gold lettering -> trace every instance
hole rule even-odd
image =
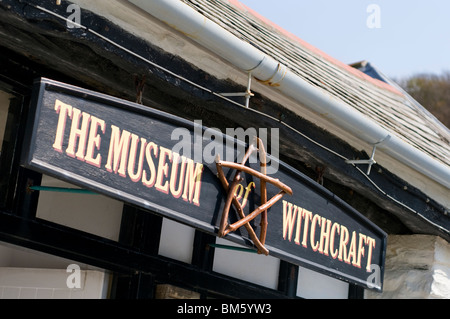
[[[91,125],[88,143],[87,151],[85,159],[87,163],[97,167],[101,167],[101,156],[99,153],[94,159],[94,149],[100,150],[101,138],[97,131],[99,127],[104,135],[106,122],[94,116],[91,116]]]
[[[357,264],[356,263],[356,252],[357,248],[356,241],[356,231],[353,231],[352,233],[352,237],[348,254],[346,259],[344,260],[345,262],[350,264],[350,259],[354,260],[352,262],[353,265]]]
[[[130,153],[128,163],[128,174],[133,182],[137,182],[141,179],[143,172],[143,166],[145,154],[145,149],[147,145],[147,141],[144,137],[140,139],[141,143],[139,159],[138,164],[138,168],[136,174],[134,171],[136,164],[136,160],[137,150],[139,142],[139,136],[132,134],[132,140],[130,149]]]
[[[317,213],[313,218],[311,224],[310,243],[313,250],[313,251],[317,251],[319,247],[319,241],[317,240],[316,242],[315,238],[316,228],[317,223],[320,227],[321,223],[321,218]]]
[[[297,209],[298,213],[297,214],[297,224],[296,235],[294,240],[295,244],[300,245],[300,233],[302,221],[303,211],[303,209],[299,207]]]
[[[88,131],[90,123],[90,115],[84,112],[82,113],[78,108],[73,108],[72,123],[69,141],[68,147],[66,151],[67,154],[72,157],[75,158],[75,157],[84,162]],[[77,139],[78,139],[78,150],[75,155],[75,151]],[[82,118],[81,129],[80,126],[80,120],[81,116]]]
[[[304,219],[305,223],[304,224],[303,235],[302,246],[306,248],[307,248],[307,236],[309,229],[309,223],[312,219],[312,212],[311,212],[304,209],[302,211],[302,215]]]
[[[184,201],[189,201],[197,206],[201,205],[199,201],[201,188],[201,180],[203,172],[203,164],[195,163],[192,159],[187,159],[187,165],[186,169],[184,190],[182,197]]]
[[[176,153],[173,153],[173,161],[171,173],[170,184],[170,191],[173,196],[173,197],[178,198],[180,197],[183,191],[184,176],[186,168],[186,161],[187,161],[186,157],[182,156],[181,159],[181,166],[180,174],[177,173],[179,172],[180,155]],[[178,177],[179,181],[178,184],[178,188],[176,188],[176,182]]]
[[[366,268],[367,272],[371,272],[371,266],[373,249],[376,245],[376,240],[368,236],[366,238],[366,242],[368,246],[367,263],[367,264]]]
[[[256,186],[257,185],[253,182],[252,182],[247,186],[245,193],[244,198],[241,205],[243,209],[244,208],[245,208],[247,204],[247,199],[248,201],[249,194],[251,191],[252,187],[255,188]]]
[[[242,199],[244,191],[244,186],[240,184],[239,183],[236,187],[235,192],[234,190],[234,195],[239,202]]]
[[[338,249],[334,249],[335,245],[335,235],[337,230],[338,235],[340,232],[340,226],[338,223],[334,223],[331,230],[330,241],[330,253],[332,258],[335,259],[337,258],[339,250]]]
[[[292,203],[285,201],[283,201],[283,237],[285,241],[288,236],[288,240],[291,241],[292,235],[294,228],[294,222],[297,214],[298,208],[297,206],[292,204]]]
[[[323,217],[322,216],[321,226],[320,243],[319,252],[324,254],[328,256],[330,236],[331,226],[331,221]],[[325,226],[326,223],[326,228]]]
[[[57,151],[61,153],[63,152],[62,148],[65,130],[67,118],[67,116],[72,117],[72,106],[69,105],[64,103],[59,100],[55,100],[55,110],[58,115],[59,113],[59,116],[57,128],[56,132],[55,141],[53,145],[53,148]]]
[[[355,230],[350,233],[349,229],[345,226],[321,216],[313,213],[283,199],[283,226],[282,224],[283,240],[291,242],[295,230],[295,236],[294,240],[295,244],[300,245],[300,239],[302,238],[301,244],[304,248],[308,248],[308,241],[313,251],[337,259],[355,267],[361,268],[362,260],[367,254],[367,264],[366,268],[369,273],[371,270],[372,254],[376,244],[376,240]],[[303,236],[301,236],[302,226],[302,217],[305,221],[303,228]],[[320,235],[318,228],[320,226]],[[241,193],[244,191],[242,187]]]
[[[172,151],[166,148],[162,147],[160,147],[160,156],[159,160],[157,177],[156,181],[155,188],[161,192],[168,194],[169,190],[169,182],[167,181],[164,182],[164,177],[168,177],[168,171],[169,167],[167,163],[166,162],[166,156],[171,162],[172,158]]]
[[[152,156],[152,148],[153,150],[153,156],[158,157],[159,150],[157,145],[155,143],[151,142],[147,145],[145,152],[148,166],[149,166],[150,172],[150,177],[149,179],[147,173],[144,169],[143,174],[142,181],[143,185],[149,188],[153,187],[155,183],[156,179],[156,169]]]
[[[107,163],[105,167],[109,172],[119,173],[122,177],[126,177],[126,171],[128,155],[130,141],[131,137],[131,133],[125,130],[124,130],[121,135],[121,131],[119,127],[112,125],[111,138],[109,150]]]
[[[361,259],[365,254],[365,250],[364,245],[366,240],[366,236],[365,235],[360,233],[359,236],[358,252],[357,256],[357,261],[355,265],[356,267],[361,268]]]
[[[342,261],[345,259],[346,259],[347,250],[347,246],[349,238],[349,232],[347,228],[345,226],[341,225],[340,234],[341,234],[339,248],[339,253],[338,258],[341,262]]]

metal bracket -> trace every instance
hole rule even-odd
[[[366,160],[347,160],[346,163],[349,164],[355,165],[358,164],[367,164],[368,166],[367,175],[370,175],[371,171],[373,165],[378,163],[374,160],[375,156],[377,145],[374,145],[373,151],[371,156],[370,159]]]
[[[367,175],[370,175],[371,171],[373,165],[378,163],[375,160],[375,155],[377,147],[378,146],[383,144],[390,140],[392,136],[391,135],[387,135],[384,139],[379,142],[374,144],[372,153],[371,157],[367,160],[346,160],[345,162],[349,164],[355,165],[356,164],[367,164],[368,166]]]
[[[249,108],[250,100],[250,98],[256,96],[251,92],[252,78],[252,74],[250,71],[248,74],[248,80],[246,92],[240,93],[242,92],[234,93],[219,93],[219,95],[226,97],[230,97],[243,96],[246,98],[245,107],[248,108]]]
[[[93,195],[97,195],[99,194],[92,191],[84,189],[68,188],[52,187],[38,186],[34,186],[28,185],[27,190],[29,192],[35,191],[42,192],[48,192],[67,193],[78,194]]]
[[[144,89],[146,82],[146,77],[144,74],[141,78],[137,75],[135,75],[135,79],[136,97],[136,103],[143,105],[143,95]]]

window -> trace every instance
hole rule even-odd
[[[82,231],[115,241],[119,240],[120,222],[122,217],[123,203],[108,197],[99,195],[90,195],[49,191],[40,193],[36,215],[37,218]],[[78,188],[76,186],[51,177],[43,174],[41,185],[48,187],[56,187],[72,189]]]
[[[109,276],[108,272],[102,269],[29,249],[0,242],[0,300],[5,299],[102,299],[108,298]],[[79,272],[71,271],[71,266],[78,266]]]
[[[213,270],[219,273],[243,280],[272,289],[276,290],[278,285],[278,275],[280,263],[280,260],[271,256],[266,256],[245,252],[234,251],[225,249],[216,249]],[[227,246],[246,248],[244,247],[223,239],[218,238],[216,241],[217,244],[222,244]]]
[[[299,272],[297,290],[297,296],[302,298],[309,299],[348,299],[349,293],[349,284],[347,283],[319,273],[299,266]]]

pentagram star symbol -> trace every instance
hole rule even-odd
[[[287,194],[292,195],[293,193],[292,189],[279,180],[267,176],[266,153],[262,140],[257,138],[249,147],[245,155],[241,164],[225,161],[221,161],[218,155],[216,159],[216,165],[219,178],[223,187],[228,194],[223,211],[218,236],[223,238],[228,234],[237,230],[242,227],[245,227],[259,254],[269,255],[269,252],[265,245],[268,223],[267,213],[269,208],[276,204],[281,198]],[[236,196],[236,189],[243,180],[242,175],[243,172],[260,179],[261,205],[246,217],[242,206]],[[261,172],[259,172],[245,165],[254,151],[259,151]],[[228,220],[231,204],[235,207],[240,220],[233,224],[229,224]],[[261,214],[261,228],[259,239],[250,223]],[[267,198],[267,184],[269,183],[280,189],[280,192],[269,200]],[[233,181],[229,184],[224,174],[223,167],[237,170],[236,171]]]

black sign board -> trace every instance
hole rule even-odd
[[[37,82],[23,162],[24,166],[99,193],[137,206],[217,236],[227,194],[219,178],[216,163],[205,159],[219,154],[229,160],[231,155],[235,162],[239,162],[240,151],[246,144],[219,132],[213,131],[189,121],[134,103],[46,79]],[[386,234],[358,212],[324,188],[291,167],[269,156],[272,166],[276,168],[270,176],[288,186],[292,189],[292,195],[287,194],[267,211],[268,225],[265,246],[273,256],[370,289],[381,291],[383,278],[386,243]],[[252,175],[244,173],[236,192],[237,199],[247,214],[257,209],[261,202],[260,184],[261,180]],[[250,247],[254,247],[244,226],[226,236],[232,241]],[[278,194],[279,189],[267,183],[267,198],[271,199]],[[231,168],[223,171],[231,184],[235,171]],[[230,222],[239,220],[236,211],[231,210],[229,214]],[[260,171],[260,163],[249,161],[248,166]],[[250,223],[256,231],[260,227],[258,217]]]

